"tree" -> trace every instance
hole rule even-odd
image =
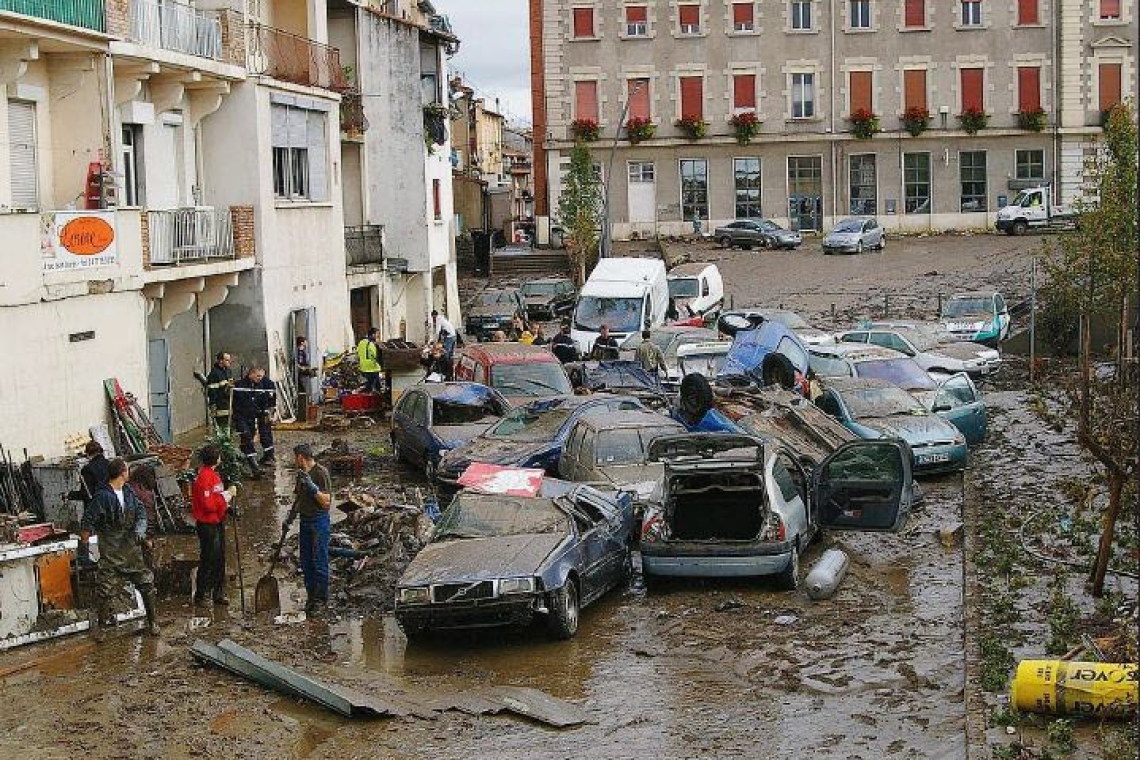
[[[601,213],[601,189],[593,163],[591,151],[584,141],[579,140],[572,150],[570,167],[564,181],[559,202],[559,220],[563,229],[565,243],[574,275],[580,286],[585,280],[587,271],[596,263],[599,241],[599,228]]]

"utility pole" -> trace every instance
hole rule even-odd
[[[608,161],[608,165],[604,183],[603,210],[603,228],[600,240],[600,258],[608,258],[612,252],[612,242],[610,212],[610,189],[613,178],[614,163],[622,129],[626,122],[631,104],[633,95],[641,91],[643,84],[639,80],[628,93],[617,124],[615,128]]]

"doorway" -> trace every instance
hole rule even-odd
[[[792,230],[817,231],[822,230],[822,156],[789,156],[788,161],[788,180],[789,222]]]
[[[629,161],[628,166],[628,207],[629,219],[632,230],[640,234],[652,234],[656,221],[656,200],[655,167],[654,162],[642,161]]]
[[[375,287],[350,289],[350,319],[356,343],[363,339],[373,324],[373,314],[372,305],[375,300]]]
[[[149,394],[149,404],[152,423],[164,441],[172,441],[172,420],[170,404],[169,353],[167,340],[163,338],[148,340]]]

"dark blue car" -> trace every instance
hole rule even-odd
[[[404,391],[393,411],[391,432],[394,454],[398,460],[422,469],[430,480],[434,478],[437,466],[444,453],[464,444],[501,419],[512,408],[505,398],[492,388],[473,382],[449,382],[445,383],[422,383]]]

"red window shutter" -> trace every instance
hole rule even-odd
[[[1108,111],[1121,102],[1121,64],[1116,63],[1112,64],[1099,64],[1099,108],[1101,112]]]
[[[736,109],[756,109],[756,74],[737,74],[733,76],[733,107]]]
[[[962,68],[960,72],[962,111],[975,110],[984,110],[983,84],[984,80],[984,70],[979,68]]]
[[[440,179],[433,179],[433,197],[434,219],[442,219],[441,183]]]
[[[926,69],[906,69],[904,73],[904,108],[927,108],[926,87]]]
[[[679,21],[680,25],[698,27],[700,26],[700,5],[679,5]]]
[[[926,19],[925,0],[905,0],[905,9],[904,26],[909,27],[924,27],[926,24]]]
[[[1018,76],[1019,112],[1026,113],[1037,110],[1041,108],[1040,82],[1040,67],[1018,67]]]
[[[754,4],[751,2],[739,2],[732,5],[734,26],[739,25],[751,26],[754,21]]]
[[[628,118],[651,119],[650,106],[650,85],[648,79],[633,79],[628,81],[628,91],[629,109]]]
[[[1039,4],[1038,0],[1018,0],[1018,24],[1025,25],[1039,24]]]
[[[1100,0],[1100,18],[1121,18],[1121,4],[1120,0]]]
[[[872,81],[873,77],[872,72],[864,71],[851,71],[849,75],[849,89],[851,114],[861,110],[872,111]]]
[[[575,83],[575,118],[598,121],[598,110],[597,81],[580,81]]]
[[[703,78],[699,76],[680,77],[681,103],[681,118],[703,120]]]
[[[573,8],[573,30],[575,38],[588,38],[594,36],[594,10],[591,8]]]
[[[626,6],[626,21],[631,24],[638,23],[648,23],[648,15],[646,6]]]

